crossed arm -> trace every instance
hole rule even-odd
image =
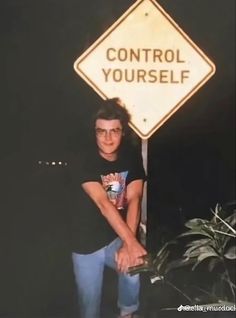
[[[126,223],[121,217],[119,212],[113,204],[109,200],[105,191],[102,186],[99,182],[86,182],[82,184],[83,190],[87,193],[97,206],[102,214],[123,242],[123,244],[121,248],[116,255],[116,259],[118,270],[126,272],[129,266],[134,266],[142,263],[141,257],[145,255],[146,251],[141,244],[137,241],[136,237],[136,233],[140,218],[140,204],[142,196],[143,182],[142,180],[133,180],[127,187],[127,196],[128,206]]]

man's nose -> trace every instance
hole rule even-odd
[[[111,140],[111,134],[110,130],[107,130],[105,134],[105,139],[107,140]]]

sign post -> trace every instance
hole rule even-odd
[[[203,52],[175,22],[155,0],[138,0],[75,61],[74,68],[77,74],[83,79],[104,99],[116,97],[120,98],[131,115],[131,121],[130,125],[142,140],[142,147],[144,163],[147,171],[147,139],[162,125],[201,87],[206,83],[215,72],[215,66]],[[146,198],[144,198],[143,205],[142,224],[146,219]]]
[[[147,225],[147,180],[144,184],[142,201],[141,210],[142,211],[141,216],[139,232],[140,239],[143,244],[146,245],[146,241]],[[144,169],[147,176],[148,174],[148,139],[142,139],[142,146],[141,144],[142,150],[142,154]]]

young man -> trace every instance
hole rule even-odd
[[[126,274],[128,267],[138,265],[143,263],[142,257],[146,254],[146,251],[136,238],[136,234],[140,218],[140,206],[145,175],[142,163],[141,155],[131,149],[124,151],[122,142],[125,135],[130,117],[125,108],[120,106],[117,99],[102,101],[94,121],[94,130],[96,141],[95,151],[85,154],[81,160],[76,179],[79,184],[78,189],[78,210],[73,215],[72,229],[73,243],[73,251],[72,256],[75,279],[77,286],[81,318],[100,318],[100,306],[104,267],[108,266],[118,271],[118,306],[120,310],[120,317],[138,317],[134,314],[139,308],[139,292],[140,284],[138,275],[132,276]]]

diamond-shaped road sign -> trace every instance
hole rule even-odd
[[[131,115],[131,126],[142,139],[147,139],[201,87],[215,72],[215,66],[202,51],[184,32],[163,9],[160,5],[153,0],[138,0],[100,37],[75,61],[74,66],[76,72],[104,99],[118,97],[122,100]]]

